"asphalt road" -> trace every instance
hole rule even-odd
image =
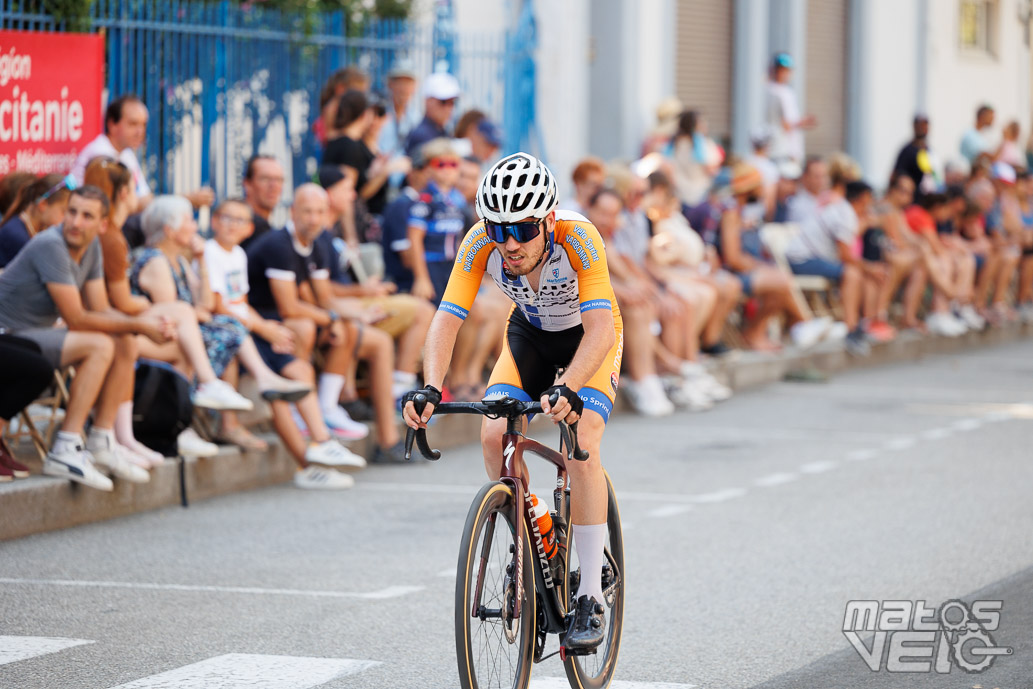
[[[617,487],[624,522],[628,583],[625,638],[614,688],[833,688],[1028,689],[1033,686],[1033,460],[1033,342],[847,374],[826,383],[782,383],[742,394],[708,413],[649,421],[625,415],[612,420],[605,441],[605,463]],[[0,689],[237,689],[457,687],[453,633],[454,576],[460,532],[471,499],[483,479],[478,447],[447,451],[440,463],[370,468],[349,493],[319,494],[281,486],[0,544]],[[966,674],[948,652],[935,665],[943,672],[889,672],[886,659],[872,672],[843,634],[848,601],[923,601],[933,609],[951,599],[1001,601],[999,628],[988,630],[995,646],[1013,649],[980,674]],[[561,687],[562,665],[556,657],[533,668],[533,688]],[[552,481],[543,463],[533,482],[546,493]],[[858,635],[871,649],[873,632]]]

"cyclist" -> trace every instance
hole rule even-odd
[[[525,153],[516,153],[495,163],[480,183],[475,204],[481,220],[467,235],[458,252],[446,290],[426,338],[424,365],[425,388],[406,394],[403,415],[409,427],[424,429],[441,397],[440,391],[458,331],[473,304],[485,271],[515,303],[509,314],[503,350],[490,378],[485,399],[508,396],[528,402],[539,397],[544,411],[556,422],[580,420],[578,440],[591,456],[587,462],[571,461],[566,464],[571,485],[571,522],[581,570],[575,613],[563,643],[569,651],[588,652],[600,645],[604,635],[601,574],[607,530],[607,487],[600,459],[600,441],[615,398],[623,348],[622,319],[609,279],[604,244],[596,228],[580,214],[557,210],[557,188],[554,176],[542,162]],[[500,477],[505,419],[483,420],[481,440],[487,474],[495,481]],[[411,399],[421,392],[430,402],[420,416],[416,414]],[[556,406],[550,406],[548,397],[560,393]]]

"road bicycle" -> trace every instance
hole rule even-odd
[[[524,415],[542,413],[541,403],[505,398],[474,403],[442,403],[435,408],[435,415],[461,413],[508,419],[503,441],[503,467],[500,479],[483,485],[470,507],[463,531],[458,561],[455,606],[456,644],[459,675],[463,689],[527,688],[533,664],[559,653],[570,685],[573,689],[603,689],[611,684],[620,648],[624,606],[624,554],[619,512],[611,480],[606,474],[608,498],[607,521],[608,533],[602,577],[606,626],[604,642],[591,654],[577,655],[562,646],[576,600],[580,571],[572,559],[570,519],[570,490],[565,464],[568,458],[585,462],[589,455],[578,446],[576,424],[560,423],[560,452],[522,435],[521,420]],[[557,468],[552,517],[558,552],[549,560],[524,477],[520,475],[521,458],[526,451],[540,457]],[[414,439],[425,458],[437,461],[441,453],[429,447],[425,429],[408,429],[405,455],[410,458]],[[560,650],[544,655],[548,634],[559,634]],[[420,414],[427,401],[419,394],[413,403]]]

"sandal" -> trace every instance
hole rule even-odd
[[[268,450],[269,446],[268,442],[256,436],[242,426],[238,426],[227,431],[224,429],[221,436],[218,441],[232,444],[241,448],[246,451],[263,451]]]

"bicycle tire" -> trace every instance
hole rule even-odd
[[[563,662],[568,681],[572,689],[605,689],[613,679],[620,650],[624,607],[624,595],[626,586],[623,541],[619,511],[611,479],[604,469],[607,485],[608,499],[607,516],[608,536],[606,545],[617,570],[612,603],[608,599],[604,604],[607,608],[606,614],[607,632],[603,642],[595,654],[587,655],[568,655]],[[573,527],[568,529],[566,559],[566,574],[564,597],[570,610],[573,603],[572,579],[571,556],[576,547],[571,548]]]
[[[525,689],[530,677],[536,627],[535,588],[528,534],[523,519],[516,526],[511,523],[513,494],[509,486],[496,482],[487,484],[481,489],[472,504],[463,531],[457,569],[455,615],[457,661],[461,687],[465,689]],[[513,629],[511,615],[507,619],[504,611],[506,590],[513,591],[505,565],[514,562],[515,528],[523,529],[523,595],[520,604],[520,615]],[[490,619],[479,619],[473,616],[474,595],[486,536],[492,538],[488,548],[481,601],[482,608],[497,605],[504,616],[496,622]]]

